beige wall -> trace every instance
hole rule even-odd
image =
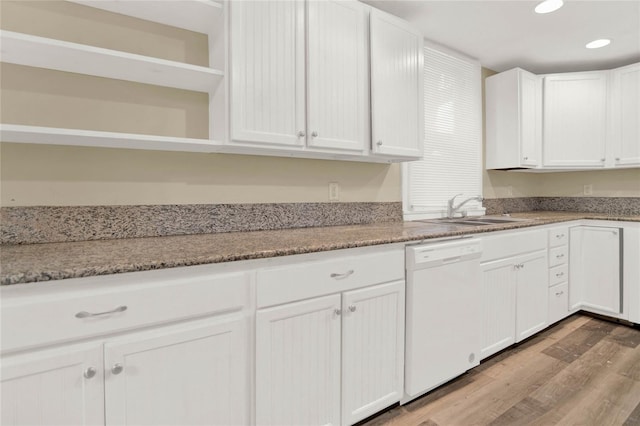
[[[0,148],[0,205],[5,206],[55,205],[107,205],[274,202],[328,202],[328,182],[338,182],[341,186],[341,201],[401,201],[400,167],[396,165],[233,155],[160,152],[111,149],[9,144],[4,142]],[[208,118],[207,96],[199,93],[4,64],[0,69],[2,96],[0,111],[2,122],[10,123],[190,137],[207,137]],[[206,63],[206,40],[204,36],[64,2],[5,1],[1,3],[1,28],[199,64]],[[595,196],[640,196],[640,170],[542,174],[485,171],[483,176],[485,197],[556,195],[579,195],[583,184],[592,183]],[[482,74],[489,75],[492,71],[484,69]]]

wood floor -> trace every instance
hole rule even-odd
[[[493,357],[471,371],[440,388],[404,406],[395,408],[365,423],[368,426],[389,425],[452,426],[485,425],[640,425],[640,330],[583,315],[574,315],[515,347]]]

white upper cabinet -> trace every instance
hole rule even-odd
[[[372,9],[370,21],[371,85],[372,137],[372,150],[374,154],[396,156],[419,159],[422,155],[424,133],[423,100],[423,36],[404,21],[386,13]]]
[[[607,81],[608,73],[604,72],[573,73],[550,75],[544,77],[544,101],[543,166],[560,167],[602,168],[605,164],[605,151],[607,116]]]
[[[611,135],[614,166],[618,167],[631,166],[640,166],[640,63],[612,70]]]
[[[231,113],[231,143],[304,148],[313,150],[354,151],[364,154],[367,149],[369,119],[368,104],[367,10],[365,5],[355,1],[248,1],[231,3],[231,72],[232,88]]]
[[[230,12],[231,88],[231,140],[236,142],[303,147],[305,142],[305,52],[304,39],[305,3],[300,1],[238,1],[229,3]]]
[[[540,165],[542,118],[542,86],[540,77],[519,68],[511,70],[486,78],[486,169],[532,168]]]
[[[308,15],[307,38],[308,42],[307,71],[308,82],[307,87],[307,139],[309,147],[367,151],[369,136],[369,90],[367,44],[368,15],[365,5],[355,1],[310,1],[308,5]]]

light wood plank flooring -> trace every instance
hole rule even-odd
[[[493,357],[459,378],[404,406],[395,408],[365,423],[368,426],[390,425],[405,426],[530,425],[640,425],[640,330],[579,314],[568,318],[534,337]]]

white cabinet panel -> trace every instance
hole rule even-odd
[[[340,425],[340,368],[341,298],[338,294],[261,310],[256,314],[256,421],[258,425]]]
[[[516,341],[520,341],[532,335],[545,328],[548,323],[548,281],[547,276],[548,272],[546,251],[542,251],[525,258],[521,258],[517,264],[517,278],[516,329]]]
[[[486,165],[487,169],[503,169],[525,167],[537,167],[540,163],[542,122],[542,82],[540,77],[518,68],[517,68],[486,78]]]
[[[422,154],[424,133],[423,103],[423,35],[408,26],[407,22],[386,13],[373,9],[370,15],[371,92],[372,130],[372,149],[375,154],[394,155],[419,158]]]
[[[612,70],[612,138],[614,161],[615,166],[640,166],[640,63]]]
[[[58,425],[62,426],[73,425],[99,425],[104,423],[103,375],[102,348],[100,343],[84,345],[70,346],[62,348],[15,355],[2,358],[1,405],[1,424],[5,426],[16,425]]]
[[[543,148],[544,166],[557,167],[603,167],[605,163],[605,154],[607,111],[607,83],[608,75],[606,71],[602,72],[572,73],[544,76],[544,115]]]
[[[568,283],[566,282],[549,288],[548,298],[549,310],[548,321],[550,325],[564,318],[569,315],[568,296]]]
[[[396,282],[344,293],[342,308],[343,316],[343,331],[342,340],[343,362],[342,368],[343,374],[342,392],[343,398],[342,425],[353,424],[400,400],[403,390],[404,356],[404,281]]]
[[[307,108],[308,118],[307,135],[308,145],[312,147],[357,150],[363,151],[368,149],[369,130],[368,97],[369,89],[367,43],[368,16],[365,5],[356,1],[309,1],[308,6],[308,24],[307,28],[308,42],[307,71],[308,85]]]
[[[305,140],[303,135],[298,137],[298,132],[305,132],[305,90],[304,1],[235,1],[229,3],[230,10],[231,66],[231,141],[303,147]]]
[[[622,312],[621,273],[621,229],[612,227],[580,226],[570,229],[570,309],[580,308],[597,313],[621,317]]]
[[[246,368],[245,319],[239,315],[226,320],[211,319],[182,326],[168,327],[118,338],[105,344],[105,373],[106,425],[240,425],[248,423],[248,388],[245,373]]]
[[[516,288],[515,283],[516,275],[512,259],[507,260],[492,262],[482,265],[482,297],[480,301],[483,310],[482,323],[482,339],[480,357],[483,359],[515,343],[516,303]]]

